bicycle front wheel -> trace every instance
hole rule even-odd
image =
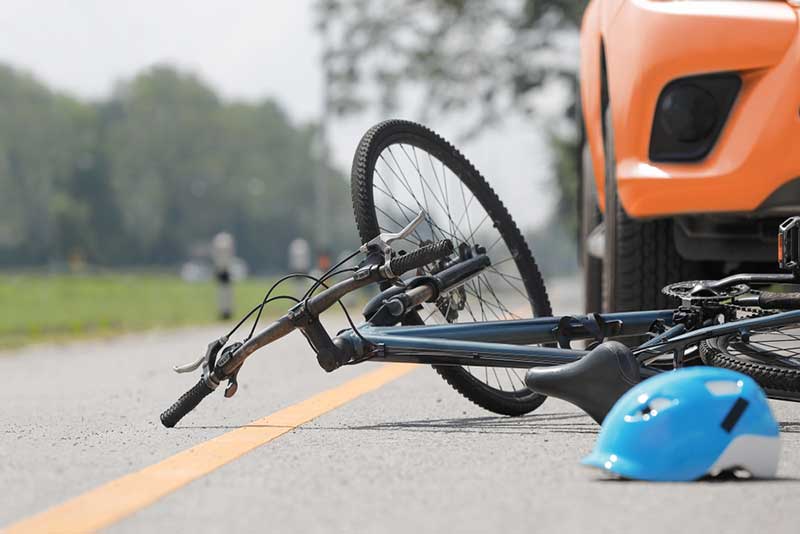
[[[455,148],[428,128],[408,121],[390,120],[374,126],[361,139],[354,158],[351,177],[352,197],[356,222],[362,242],[366,242],[383,232],[395,232],[409,223],[418,212],[424,210],[429,217],[406,241],[398,244],[399,249],[412,250],[430,241],[451,239],[456,246],[482,246],[493,262],[489,268],[463,286],[443,296],[435,303],[425,305],[422,311],[408,315],[404,324],[423,324],[504,320],[551,315],[551,306],[537,265],[517,226],[496,194],[470,162]],[[495,413],[507,415],[522,415],[539,407],[546,397],[529,391],[524,382],[524,372],[517,369],[451,366],[434,366],[437,372],[457,391],[476,404]]]

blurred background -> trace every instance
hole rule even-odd
[[[35,2],[5,0],[0,15],[0,274],[0,348],[60,337],[215,320],[213,237],[225,232],[236,244],[231,262],[236,313],[254,305],[275,275],[322,266],[358,245],[349,194],[349,164],[360,136],[375,122],[395,116],[423,122],[456,144],[487,178],[522,228],[547,279],[573,276],[577,269],[575,247],[575,199],[581,138],[577,105],[578,26],[585,2],[578,0],[325,0],[128,2],[89,0]]]

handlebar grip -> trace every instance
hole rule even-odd
[[[203,378],[197,384],[184,394],[169,408],[160,415],[160,419],[163,425],[168,428],[172,428],[186,415],[191,411],[207,396],[214,391],[214,390],[207,385]]]
[[[433,262],[448,256],[453,253],[454,249],[452,242],[448,239],[424,246],[405,255],[394,258],[389,262],[389,266],[392,272],[395,276],[399,276],[406,272],[416,269]]]
[[[780,293],[764,291],[759,294],[758,303],[760,307],[767,309],[800,309],[800,293]]]

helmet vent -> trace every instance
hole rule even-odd
[[[647,421],[656,416],[660,412],[677,404],[677,400],[675,400],[663,397],[658,397],[649,400],[649,402],[642,403],[642,405],[632,414],[626,415],[624,419],[627,422]],[[644,399],[647,400],[645,395]]]
[[[738,381],[728,380],[714,380],[712,381],[708,381],[704,384],[710,393],[716,396],[736,395],[740,394],[743,386],[743,381],[739,380]]]
[[[655,412],[661,411],[671,406],[674,401],[670,399],[662,397],[658,397],[651,400],[649,404],[649,411],[657,411]]]

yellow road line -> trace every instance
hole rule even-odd
[[[387,364],[374,371],[366,373],[335,388],[321,393],[232,431],[176,454],[160,462],[107,483],[41,513],[12,524],[2,531],[6,534],[20,534],[53,532],[64,533],[81,533],[92,532],[112,524],[150,505],[172,492],[315,418],[410,372],[416,366],[404,364]]]

